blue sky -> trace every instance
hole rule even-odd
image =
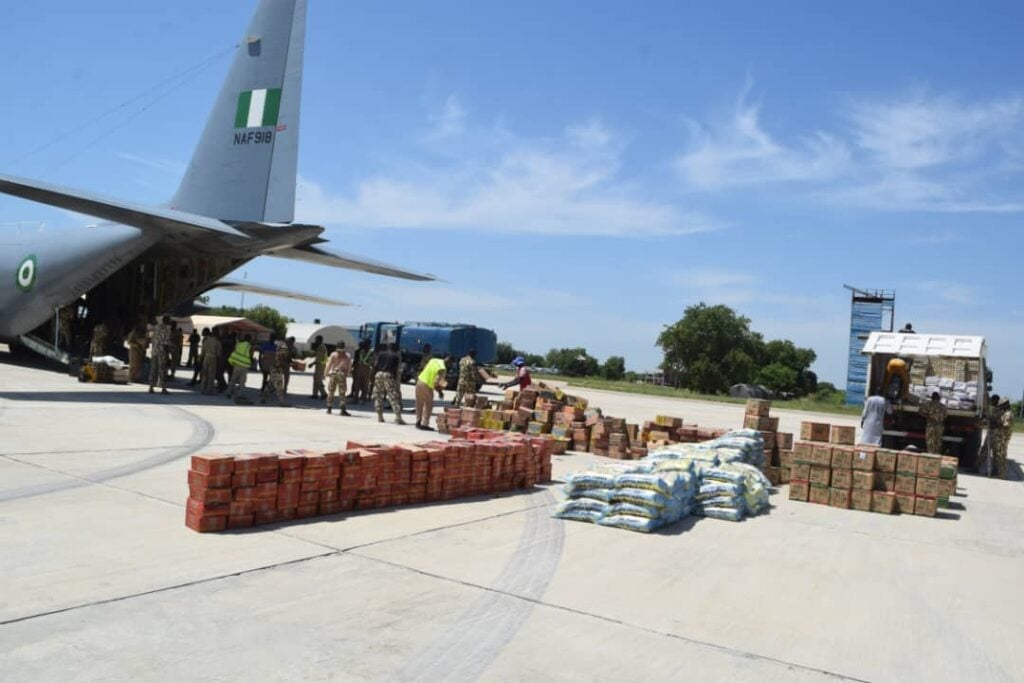
[[[660,329],[697,301],[729,304],[753,320],[754,329],[816,349],[820,378],[844,384],[849,298],[842,284],[897,290],[897,323],[912,321],[919,331],[986,335],[998,391],[1018,395],[1024,382],[1024,309],[1017,291],[1024,212],[1024,105],[1021,3],[674,3],[345,3],[310,0],[296,220],[323,223],[336,248],[440,275],[445,282],[422,285],[266,258],[243,268],[249,280],[335,296],[360,305],[346,310],[265,299],[296,318],[353,324],[370,319],[460,320],[496,328],[500,338],[540,353],[554,346],[585,346],[596,356],[624,355],[631,370],[653,369],[660,360],[654,341]],[[233,45],[243,33],[253,2],[11,3],[0,28],[0,81],[5,97],[0,170],[139,200],[163,202],[176,186],[229,63],[224,55],[175,90],[159,84]],[[53,227],[81,225],[81,218],[3,197],[0,222],[39,221]],[[97,116],[146,92],[101,120]],[[235,293],[214,301],[238,303]]]

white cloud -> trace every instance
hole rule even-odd
[[[569,126],[560,137],[549,139],[522,139],[499,127],[490,137],[483,131],[465,130],[465,135],[476,140],[487,137],[488,144],[458,144],[453,140],[438,160],[363,179],[349,192],[340,196],[329,192],[311,179],[300,179],[296,212],[302,220],[357,228],[456,229],[556,235],[650,236],[695,234],[719,229],[721,225],[697,213],[684,211],[672,204],[643,198],[622,174],[619,149],[612,132],[595,118],[579,125]],[[434,146],[445,141],[433,138]],[[457,119],[465,120],[462,109]]]
[[[749,273],[716,268],[703,267],[701,268],[686,268],[670,277],[673,283],[683,287],[702,289],[727,287],[741,285],[745,286],[753,283],[755,278]]]
[[[724,122],[711,125],[693,124],[689,149],[676,160],[676,166],[689,189],[707,191],[783,182],[810,187],[808,196],[829,203],[887,211],[916,211],[958,213],[1016,213],[1024,210],[1018,189],[1024,179],[1024,98],[1015,96],[965,103],[945,94],[933,96],[917,92],[884,100],[855,100],[839,113],[846,126],[841,134],[813,130],[786,144],[763,127],[758,106],[747,101],[749,84]]]
[[[431,116],[431,122],[433,126],[430,136],[436,138],[446,138],[460,135],[464,132],[467,114],[465,109],[456,95],[452,94],[446,98],[439,112]]]
[[[662,279],[670,284],[686,291],[694,300],[701,300],[711,305],[723,304],[734,307],[750,304],[769,304],[781,306],[807,306],[815,303],[819,300],[814,297],[772,290],[761,283],[760,278],[752,272],[713,267],[701,267],[697,268],[683,268]]]
[[[692,121],[690,149],[676,160],[676,166],[689,186],[701,190],[715,190],[731,187],[766,183],[828,180],[841,172],[848,162],[849,152],[845,144],[833,136],[823,132],[815,132],[804,137],[795,145],[787,146],[765,131],[760,122],[759,105],[748,103],[749,84],[727,120],[722,124],[708,128]]]

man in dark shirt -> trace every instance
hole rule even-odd
[[[373,398],[379,423],[384,421],[383,414],[385,398],[387,399],[396,417],[395,424],[405,424],[402,415],[402,403],[399,380],[400,364],[401,362],[397,344],[392,344],[386,347],[379,347],[376,356],[375,372],[373,384]]]

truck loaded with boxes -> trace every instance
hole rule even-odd
[[[981,426],[988,407],[991,372],[986,363],[986,343],[984,337],[970,336],[871,332],[861,352],[869,356],[867,396],[877,391],[886,397],[893,411],[885,420],[882,447],[899,450],[908,445],[915,445],[923,450],[925,446],[925,421],[919,414],[919,406],[937,392],[946,410],[942,454],[954,455],[964,467],[974,467],[983,443]],[[906,374],[889,372],[889,362],[900,358],[905,364]]]

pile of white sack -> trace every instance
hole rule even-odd
[[[632,463],[610,464],[570,475],[564,487],[568,498],[556,507],[555,517],[645,532],[649,532],[693,514],[734,521],[764,512],[769,506],[770,483],[758,468],[764,464],[764,444],[757,431],[735,430],[711,442],[672,445],[652,452],[646,458]]]

